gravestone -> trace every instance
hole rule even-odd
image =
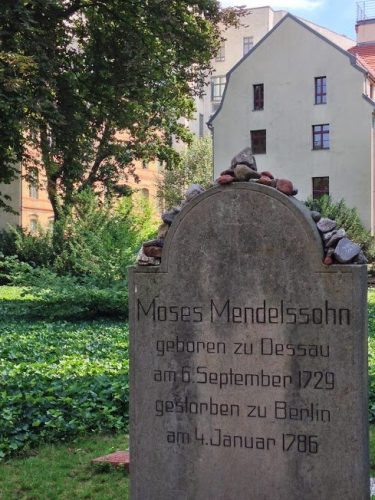
[[[130,272],[131,382],[131,416],[130,439],[132,500],[353,500],[369,498],[367,403],[366,266],[342,265],[326,266],[322,264],[323,253],[321,240],[310,213],[300,202],[269,187],[250,183],[237,183],[229,186],[216,187],[193,199],[175,219],[166,238],[160,268],[132,268]]]

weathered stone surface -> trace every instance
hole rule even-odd
[[[311,216],[315,222],[318,222],[322,217],[320,213],[321,212],[315,211],[311,211]]]
[[[233,169],[239,164],[244,164],[256,171],[257,169],[255,157],[253,156],[252,151],[250,147],[248,147],[244,149],[233,158],[231,162],[231,168]]]
[[[161,239],[165,239],[166,236],[169,229],[169,225],[165,223],[163,223],[159,226],[158,231],[158,238]]]
[[[347,263],[353,260],[361,251],[361,247],[347,238],[342,238],[338,243],[335,249],[334,255],[336,260],[340,263]]]
[[[251,182],[237,183],[209,190],[186,205],[168,233],[163,250],[163,259],[160,268],[135,268],[130,273],[131,420],[131,500],[363,500],[368,498],[368,462],[366,326],[366,297],[367,274],[364,266],[324,265],[321,238],[308,210],[296,200],[268,187]]]
[[[174,219],[178,213],[182,210],[178,207],[175,207],[170,210],[162,214],[162,218],[163,222],[169,225],[171,225]]]
[[[332,247],[336,245],[340,239],[344,238],[346,235],[346,233],[344,229],[342,228],[340,229],[334,232],[334,233],[328,241],[327,240],[326,246],[328,247]]]
[[[146,246],[148,247],[144,247],[143,250],[144,254],[148,257],[152,257],[159,258],[159,260],[162,256],[162,247],[158,246]]]
[[[256,182],[260,184],[269,186],[273,186],[273,180],[267,176],[262,175]]]
[[[233,177],[230,175],[222,175],[218,178],[217,182],[221,185],[230,184],[234,181],[234,177]]]
[[[292,182],[286,179],[277,179],[276,184],[276,189],[285,194],[290,196],[292,195],[294,190]]]
[[[196,196],[203,193],[205,190],[201,185],[197,184],[192,184],[187,190],[185,196],[185,201],[188,202]]]
[[[333,231],[336,227],[336,222],[328,218],[321,218],[317,223],[317,227],[321,233],[324,233]]]

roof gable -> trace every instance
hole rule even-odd
[[[352,66],[363,73],[367,73],[367,71],[362,64],[358,64],[356,56],[333,41],[325,36],[320,32],[313,28],[313,24],[303,20],[289,13],[279,21],[258,43],[253,46],[251,50],[240,59],[231,69],[226,75],[226,84],[221,102],[217,110],[209,119],[207,123],[208,127],[212,126],[213,122],[221,110],[226,96],[227,90],[231,75],[237,68],[259,48],[279,27],[289,19],[301,26],[334,48],[347,57]]]

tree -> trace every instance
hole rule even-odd
[[[168,209],[178,205],[182,202],[187,188],[192,184],[198,184],[207,189],[213,181],[213,171],[212,142],[211,137],[209,136],[199,139],[194,139],[190,146],[181,155],[181,160],[173,169],[165,170],[161,178],[158,182],[158,198],[163,201]]]
[[[133,173],[133,160],[155,158],[174,165],[177,154],[172,147],[172,137],[188,142],[190,135],[178,120],[183,116],[189,118],[193,110],[192,96],[199,94],[210,68],[210,59],[220,46],[220,27],[237,23],[241,9],[221,9],[218,0],[42,0],[2,0],[0,8],[0,29],[2,33],[0,45],[0,94],[2,118],[0,141],[0,181],[8,182],[15,174],[15,162],[23,162],[30,169],[37,164],[46,175],[48,193],[56,219],[72,207],[76,193],[90,187],[102,186],[109,193],[122,178]],[[30,154],[30,148],[39,152],[37,156]]]

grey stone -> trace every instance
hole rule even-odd
[[[317,222],[321,219],[321,215],[320,212],[316,211],[311,211],[311,216],[315,222]]]
[[[353,263],[356,264],[361,265],[369,263],[365,255],[361,249],[361,252],[353,259]]]
[[[158,238],[161,239],[165,239],[166,236],[169,229],[169,225],[163,222],[159,227],[158,230]]]
[[[140,266],[159,266],[161,262],[160,258],[151,257],[147,256],[144,252],[142,247],[137,256],[137,264]]]
[[[244,164],[238,164],[234,169],[234,174],[237,181],[248,181],[251,179],[258,179],[261,177],[259,173],[255,171],[251,168]]]
[[[267,186],[240,182],[213,188],[191,201],[171,226],[165,241],[161,266],[131,269],[129,279],[130,346],[130,409],[131,499],[136,500],[364,500],[369,494],[366,331],[366,300],[367,274],[365,266],[324,265],[321,237],[308,210],[297,200]]]
[[[320,232],[323,233],[330,232],[336,228],[336,222],[328,218],[322,218],[317,222],[317,226]]]
[[[178,207],[175,207],[170,210],[162,214],[162,218],[163,222],[169,225],[171,225],[174,219],[178,213],[182,210]]]
[[[331,231],[326,233],[323,233],[322,236],[323,241],[327,244],[328,241],[336,234],[336,230]]]
[[[149,247],[153,246],[158,247],[163,247],[164,245],[164,240],[162,239],[152,239],[154,240],[150,240],[143,243],[143,247]]]
[[[203,193],[205,190],[201,185],[197,184],[193,184],[191,185],[190,185],[186,192],[185,197],[185,201],[188,202],[196,196]]]
[[[244,164],[256,171],[257,171],[256,161],[255,158],[252,153],[252,149],[249,147],[247,147],[244,149],[233,158],[231,162],[231,168],[233,169],[239,164]]]
[[[340,263],[347,263],[353,260],[361,251],[361,247],[347,238],[342,238],[338,243],[335,249],[334,256],[336,260]]]
[[[328,247],[332,247],[336,245],[340,239],[344,238],[346,235],[346,231],[342,228],[338,230],[334,232],[334,233],[328,241],[327,240],[326,246]]]

